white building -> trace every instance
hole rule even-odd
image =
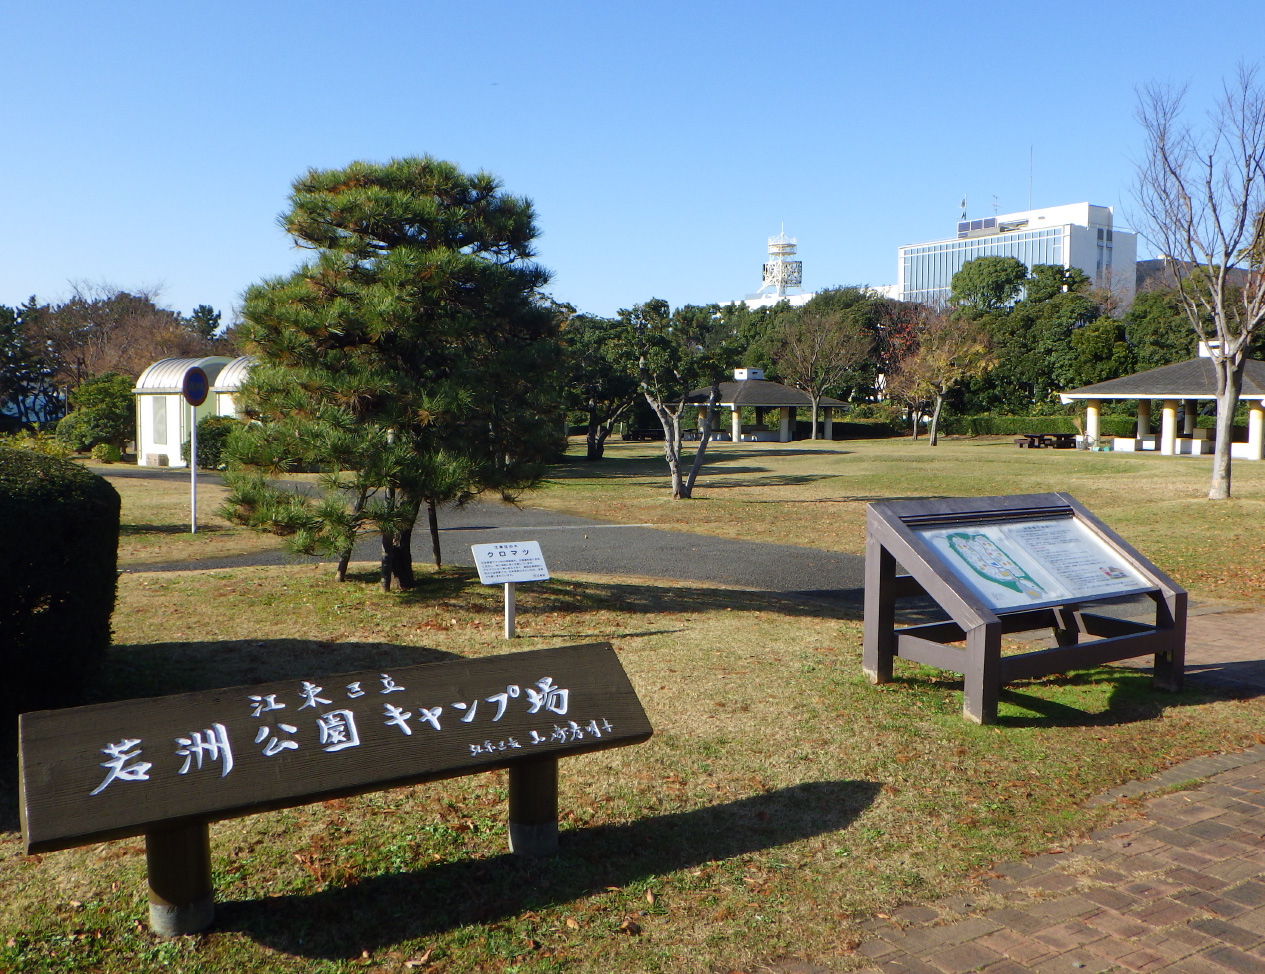
[[[958,222],[956,237],[902,246],[898,252],[898,283],[894,290],[902,300],[931,304],[942,303],[949,299],[952,277],[967,261],[986,256],[1014,257],[1026,265],[1049,264],[1081,269],[1097,287],[1113,289],[1122,307],[1132,303],[1136,284],[1136,234],[1113,228],[1113,209],[1085,202]]]

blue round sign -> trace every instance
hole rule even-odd
[[[192,406],[200,406],[206,399],[209,392],[209,380],[204,370],[199,367],[191,367],[185,374],[182,386],[182,392],[185,399]]]

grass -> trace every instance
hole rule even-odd
[[[896,683],[871,688],[860,675],[860,621],[835,607],[724,589],[632,579],[566,578],[520,587],[517,642],[502,640],[499,593],[461,570],[424,574],[413,592],[382,594],[370,565],[359,565],[346,585],[333,584],[328,566],[123,574],[115,620],[115,645],[96,685],[98,699],[116,699],[601,640],[613,642],[657,732],[645,745],[565,760],[562,765],[562,852],[550,861],[520,861],[505,854],[505,776],[495,773],[217,823],[211,829],[219,921],[209,934],[162,943],[145,930],[144,844],[138,838],[36,857],[21,856],[10,791],[0,819],[0,971],[419,971],[624,972],[746,969],[771,958],[795,956],[843,969],[861,965],[858,922],[874,914],[972,886],[995,863],[1046,850],[1135,807],[1127,802],[1086,810],[1085,799],[1191,756],[1255,744],[1265,723],[1263,700],[1191,689],[1175,696],[1152,690],[1144,673],[1108,667],[1013,685],[1003,695],[998,726],[981,729],[961,719],[961,682],[950,674],[898,662]],[[609,465],[568,464],[532,503],[617,519],[859,551],[855,537],[867,497],[1067,489],[1169,568],[1138,534],[1171,500],[1145,488],[1150,460],[948,444],[931,451],[920,444],[849,443],[844,454],[803,444],[768,452],[715,450],[694,503],[663,501],[664,465],[649,446],[616,444]],[[1197,503],[1200,460],[1158,462],[1196,527],[1151,529],[1192,567],[1219,564],[1195,538],[1233,506]],[[124,520],[163,558],[201,551],[164,529],[166,486],[125,492]],[[1252,465],[1238,464],[1239,505],[1255,504]],[[207,534],[207,552],[234,539],[228,527]],[[1239,588],[1213,581],[1208,597],[1232,598]],[[1258,526],[1226,526],[1250,545]]]
[[[550,487],[527,497],[528,504],[620,523],[651,523],[661,527],[749,540],[772,541],[863,555],[866,504],[873,500],[936,496],[975,496],[1062,491],[1072,494],[1199,599],[1258,605],[1265,596],[1265,569],[1259,568],[1265,549],[1265,463],[1235,461],[1232,501],[1207,502],[1212,458],[1053,450],[1017,450],[1010,438],[954,438],[932,447],[906,439],[785,444],[710,443],[693,501],[672,502],[661,447],[651,443],[608,443],[604,461],[590,464],[578,456],[553,469]]]

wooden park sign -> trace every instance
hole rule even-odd
[[[557,850],[557,758],[643,742],[653,730],[611,645],[604,643],[282,682],[23,714],[20,718],[20,814],[26,852],[45,852],[140,834],[146,837],[151,925],[167,936],[205,929],[213,917],[208,823],[216,820],[502,768],[509,769],[509,842],[513,853],[549,855]]]
[[[1155,686],[1180,691],[1183,679],[1187,593],[1067,493],[1046,494],[876,502],[867,509],[863,666],[870,683],[891,682],[894,656],[964,675],[964,715],[979,724],[996,721],[999,689],[1011,681],[1153,654]],[[950,619],[896,629],[896,599],[929,595]],[[1045,650],[1001,657],[1001,635],[1050,628],[1057,645]],[[1148,596],[1155,605],[1151,622],[1117,618],[1088,610],[1128,596]],[[896,575],[897,564],[909,574]],[[1081,636],[1100,637],[1082,643]]]

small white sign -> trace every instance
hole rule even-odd
[[[538,541],[533,541],[472,545],[471,549],[479,572],[481,582],[486,585],[546,580],[550,578]]]

